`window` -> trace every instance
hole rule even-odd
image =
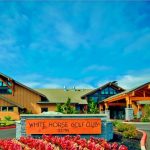
[[[8,111],[7,110],[7,107],[6,106],[2,106],[1,110],[4,112]]]
[[[14,111],[14,107],[13,106],[9,106],[8,109],[8,111],[12,111],[10,112]]]
[[[48,108],[46,106],[45,108],[41,108],[41,112],[48,112]]]
[[[8,88],[6,84],[1,81],[0,82],[0,94],[12,94],[12,90]],[[9,81],[8,84],[10,85]]]
[[[104,89],[101,91],[101,94],[107,94],[108,96],[108,94],[112,95],[117,94],[116,90],[110,87],[108,87]]]

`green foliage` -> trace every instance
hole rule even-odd
[[[9,121],[13,120],[12,119],[11,116],[6,116],[5,115],[4,120]]]
[[[56,112],[60,112],[63,113],[62,105],[61,104],[57,104],[56,107]]]
[[[148,104],[144,106],[144,112],[145,116],[150,117],[150,104],[149,106]]]
[[[68,98],[67,102],[63,104],[57,104],[57,106],[56,111],[59,112],[63,113],[64,114],[77,114],[78,112],[74,106],[71,106],[71,100],[72,99]]]
[[[122,122],[119,120],[115,120],[112,122],[114,127],[115,127]]]
[[[136,127],[133,125],[124,123],[120,123],[116,125],[117,130],[120,132],[122,132],[132,130],[136,130]]]
[[[92,99],[88,101],[88,109],[87,113],[92,114],[98,114],[99,112],[99,110],[97,106],[97,102],[96,104]]]
[[[116,124],[116,129],[120,132],[122,132],[123,137],[126,138],[134,138],[137,134],[136,127],[133,125],[119,122],[119,123]]]
[[[148,116],[143,116],[141,119],[142,122],[150,122],[150,118],[149,120]]]
[[[0,123],[0,127],[8,126],[13,125],[16,123],[13,121],[1,120]]]
[[[126,138],[132,138],[136,137],[137,133],[136,130],[135,130],[131,129],[133,130],[124,131],[123,133],[123,137]]]
[[[150,122],[150,105],[145,105],[144,108],[143,113],[144,111],[144,115],[141,119],[142,122]]]

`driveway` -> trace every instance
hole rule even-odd
[[[16,130],[17,129],[13,128],[12,129],[0,130],[0,138],[15,138],[16,134]]]
[[[146,146],[147,150],[150,150],[150,123],[143,123],[139,122],[137,123],[131,122],[127,122],[134,125],[135,125],[137,129],[139,129],[145,131],[147,133],[147,137]]]

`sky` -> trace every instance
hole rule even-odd
[[[0,1],[0,72],[7,75],[20,82],[32,88],[63,88],[65,85],[68,89],[74,86],[77,88],[96,88],[108,82],[114,81],[118,81],[118,84],[124,88],[128,89],[150,81],[150,2],[134,1],[95,1],[85,0],[71,1],[67,0],[47,1],[31,1]]]

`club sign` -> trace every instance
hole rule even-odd
[[[83,118],[81,119],[72,119],[69,118],[65,119],[27,119],[26,122],[26,133],[29,134],[100,134],[101,132],[101,120],[99,119],[94,118],[92,119]]]

